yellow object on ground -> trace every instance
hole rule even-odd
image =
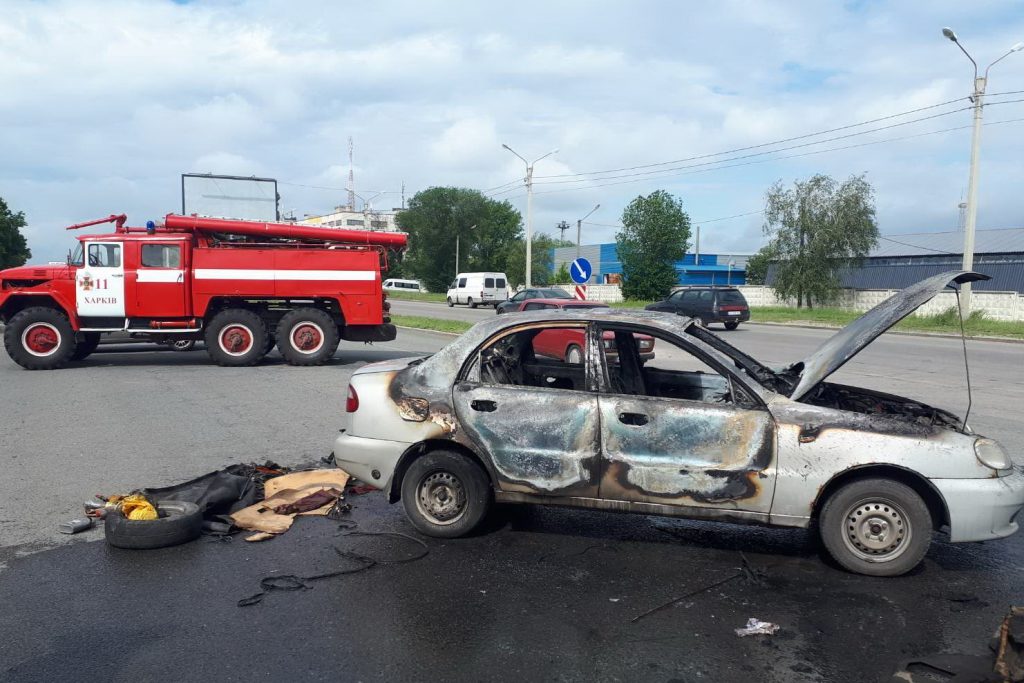
[[[133,494],[126,497],[122,500],[121,505],[122,514],[130,520],[157,520],[159,516],[156,508],[142,495]]]

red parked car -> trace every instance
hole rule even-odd
[[[537,335],[532,342],[535,353],[562,360],[568,363],[583,364],[584,333],[578,329],[554,328],[545,330]],[[606,303],[571,299],[529,299],[521,302],[512,312],[551,309],[575,309],[610,308]],[[635,334],[641,361],[646,361],[654,358],[654,338],[647,335]],[[614,333],[604,332],[603,343],[609,356],[615,353]]]

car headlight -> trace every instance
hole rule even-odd
[[[980,438],[975,441],[974,447],[977,459],[984,465],[995,470],[1008,470],[1013,466],[1009,456],[1003,447],[997,442],[991,439],[984,438]]]

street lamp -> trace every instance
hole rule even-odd
[[[557,148],[536,159],[532,162],[528,162],[527,160],[506,144],[502,144],[503,148],[509,151],[522,160],[526,166],[526,172],[525,181],[527,192],[527,223],[526,246],[525,283],[526,287],[532,287],[532,177],[534,165],[541,160],[549,156],[558,152]]]
[[[1006,53],[988,65],[983,76],[978,77],[978,65],[974,59],[959,42],[955,33],[950,27],[942,28],[942,34],[957,45],[972,63],[974,70],[974,87],[972,100],[974,104],[974,114],[965,228],[964,247],[962,266],[964,270],[973,270],[977,201],[978,166],[983,108],[983,98],[986,89],[988,74],[991,67],[1012,53],[1024,49],[1024,42],[1019,42],[1011,47]],[[969,314],[971,310],[971,283],[964,283],[961,287],[963,309]]]
[[[581,233],[581,225],[583,221],[595,212],[600,208],[600,204],[597,204],[591,211],[582,218],[577,220],[577,234],[576,257],[578,260],[580,257]]]
[[[457,232],[456,241],[455,268],[456,276],[458,276],[459,270],[459,258],[460,240],[460,236]],[[466,230],[472,230],[476,228],[478,224],[474,224]]]

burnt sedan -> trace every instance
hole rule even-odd
[[[986,278],[973,272],[951,272],[924,280],[883,302],[825,342],[811,357],[780,370],[770,369],[690,319],[667,313],[607,309],[535,311],[483,321],[431,357],[365,365],[354,374],[348,389],[348,427],[334,444],[338,465],[404,505],[410,521],[424,534],[453,538],[473,531],[494,501],[559,505],[793,527],[818,527],[826,549],[845,569],[866,574],[892,577],[909,571],[923,559],[935,530],[946,529],[952,542],[1000,539],[1017,531],[1016,515],[1024,504],[1024,477],[999,443],[976,434],[954,414],[901,397],[824,381],[879,335],[948,286]],[[569,330],[584,341],[581,364],[537,353],[536,338],[553,330]],[[639,339],[657,339],[657,358],[642,363]]]

